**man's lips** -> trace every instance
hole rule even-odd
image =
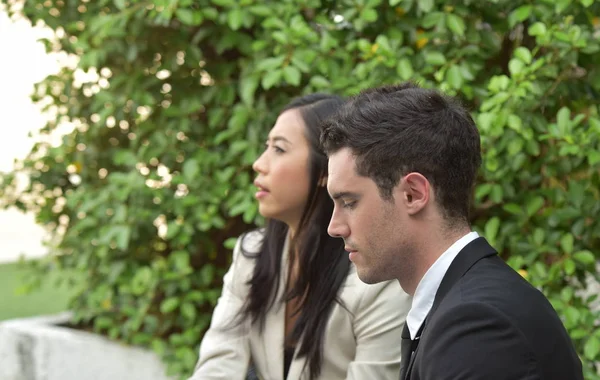
[[[358,254],[358,250],[346,244],[344,248],[346,252],[348,252],[350,261],[354,261],[354,260]]]

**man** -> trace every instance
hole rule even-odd
[[[352,99],[324,127],[320,141],[329,156],[328,190],[336,205],[328,230],[330,235],[342,237],[360,279],[370,284],[396,278],[404,290],[414,297],[403,334],[401,379],[508,379],[583,379],[581,362],[561,321],[546,298],[506,264],[484,238],[471,231],[469,220],[470,200],[481,158],[478,130],[468,112],[453,100],[435,91],[420,88],[411,83],[368,90]]]

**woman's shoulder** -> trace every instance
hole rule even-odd
[[[356,267],[352,263],[347,277],[345,286],[341,288],[341,299],[352,309],[356,310],[374,302],[378,303],[383,302],[393,304],[402,309],[409,310],[411,302],[410,296],[401,288],[397,280],[393,280],[385,281],[374,284],[368,284],[361,281],[357,274]]]
[[[256,257],[259,253],[261,249],[265,236],[265,228],[258,228],[244,233],[238,237],[234,251],[234,255],[237,256],[241,255],[248,258],[252,258]]]
[[[261,229],[255,229],[244,233],[238,237],[233,252],[232,260],[227,276],[229,279],[228,283],[231,291],[240,296],[246,294],[248,290],[248,281],[252,278],[256,261],[256,256],[260,251],[262,240],[264,233]]]

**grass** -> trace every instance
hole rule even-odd
[[[23,287],[24,281],[23,277],[31,275],[31,270],[27,268],[24,264],[16,263],[9,263],[5,264],[0,264],[0,321],[8,319],[55,313],[61,312],[67,310],[69,297],[73,294],[75,290],[64,285],[58,287],[54,285],[54,280],[60,274],[51,274],[43,282],[39,289],[37,289],[27,294],[21,294],[20,288]]]

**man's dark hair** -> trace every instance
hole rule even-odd
[[[409,82],[398,85],[386,86],[367,90],[352,98],[331,118],[325,123],[321,136],[321,145],[328,155],[334,153],[343,148],[349,148],[356,159],[356,174],[371,178],[377,185],[383,199],[391,200],[393,189],[402,177],[411,172],[418,172],[427,178],[430,182],[446,219],[468,221],[472,193],[478,169],[481,163],[480,137],[474,122],[469,113],[458,101],[434,90],[421,88],[415,84]]]

